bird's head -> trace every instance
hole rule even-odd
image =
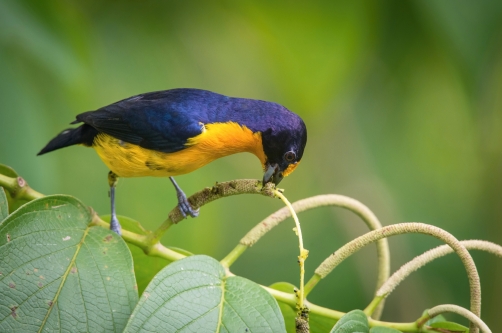
[[[277,185],[281,182],[283,178],[293,172],[300,162],[306,145],[307,137],[306,127],[302,119],[294,113],[290,113],[286,119],[282,118],[280,122],[281,125],[275,128],[273,127],[268,129],[262,133],[262,140],[263,148],[266,158],[264,169],[263,184],[271,182]]]

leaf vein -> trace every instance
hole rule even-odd
[[[66,281],[67,276],[70,272],[71,268],[76,260],[76,259],[84,241],[89,231],[90,227],[87,227],[87,228],[84,233],[81,240],[77,246],[77,248],[73,257],[69,264],[67,269],[65,273],[64,273],[62,277],[62,281],[54,298],[53,303],[57,302],[60,293]],[[45,325],[53,307],[52,305],[47,312],[47,313],[42,323],[38,332],[38,333],[42,332],[43,329]]]
[[[142,325],[138,328],[143,328],[143,327],[148,321],[151,318],[165,305],[174,299],[174,297],[172,297],[166,300],[159,306],[144,320]],[[213,285],[202,285],[200,286],[199,286],[188,289],[183,290],[182,292],[175,295],[176,296],[178,296],[190,291],[198,289],[208,287]],[[215,308],[219,306],[217,305],[206,312],[203,314],[205,314],[211,311]],[[192,321],[190,323],[194,321],[192,319]],[[196,320],[197,318],[193,319]],[[182,326],[185,327],[186,325]]]
[[[1,281],[7,277],[10,276],[19,269],[39,259],[49,256],[53,255],[56,253],[61,252],[75,246],[78,246],[78,244],[76,245],[72,245],[53,252],[46,254],[40,256],[32,259],[28,261],[23,263],[22,265],[18,266],[12,271],[8,274],[4,275],[0,280]]]
[[[219,305],[220,309],[219,317],[218,320],[217,333],[220,333],[222,324],[223,311],[223,307],[225,300],[225,294],[226,278],[223,278],[222,281],[221,287],[222,291],[221,300]]]
[[[74,228],[63,228],[49,229],[39,230],[28,233],[18,236],[10,241],[1,245],[0,244],[0,249],[5,246],[12,244],[16,244],[15,242],[20,239],[22,239],[33,234],[38,233],[42,233],[54,231],[68,230],[75,231],[83,231],[82,229],[78,229],[73,227]],[[52,237],[54,236],[52,235],[51,235]]]
[[[38,293],[54,283],[60,279],[58,278],[45,285],[41,288],[40,288],[35,292],[33,294],[29,295],[26,294],[28,297],[23,301],[19,304],[16,304],[19,309],[24,303],[25,303]],[[0,321],[1,324],[5,319],[7,319],[8,318],[10,314]]]
[[[86,243],[84,242],[83,244],[89,252],[99,272],[99,275],[101,279],[103,285],[103,289],[106,291],[106,288],[104,280],[100,270],[96,260],[92,251],[90,251]],[[112,306],[108,297],[108,293],[106,292],[105,292],[106,298],[110,311],[110,313],[112,317],[112,322],[114,330],[115,331],[116,331],[115,322]]]

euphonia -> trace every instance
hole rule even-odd
[[[49,142],[37,155],[41,155],[65,147],[78,144],[94,148],[102,160],[110,170],[108,177],[110,189],[111,213],[110,229],[121,235],[121,228],[115,212],[115,189],[118,177],[131,177],[146,176],[169,177],[176,189],[180,210],[184,217],[188,215],[196,217],[199,212],[191,207],[184,193],[172,177],[189,173],[221,157],[242,152],[249,152],[257,156],[264,170],[263,185],[271,181],[277,185],[286,176],[295,170],[302,157],[307,139],[306,126],[300,117],[279,104],[259,100],[229,97],[208,91],[196,89],[172,89],[141,94],[117,102],[96,110],[79,114],[71,124],[84,123],[78,127],[64,130]]]

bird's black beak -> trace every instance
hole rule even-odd
[[[279,166],[278,164],[271,164],[267,163],[266,166],[267,168],[263,177],[263,185],[264,185],[269,182],[273,182],[277,186],[282,180],[284,178],[283,171]]]

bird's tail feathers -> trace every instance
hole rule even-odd
[[[89,146],[91,146],[95,136],[98,134],[97,130],[90,126],[86,124],[79,127],[75,128],[66,129],[60,133],[47,144],[37,155],[41,155],[58,149],[77,144],[83,144]]]

